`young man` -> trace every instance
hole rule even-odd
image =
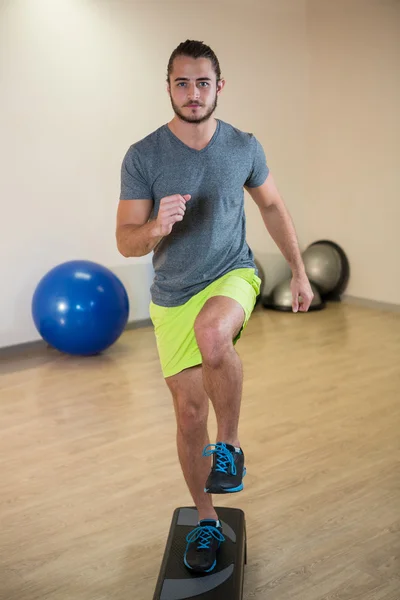
[[[116,239],[119,251],[126,257],[138,257],[154,251],[153,261],[155,273],[150,314],[154,327],[163,375],[172,395],[177,423],[177,441],[178,455],[185,479],[199,514],[199,525],[188,535],[184,561],[187,567],[198,572],[209,572],[215,568],[217,551],[224,538],[210,494],[233,493],[243,489],[242,479],[245,474],[244,457],[238,434],[238,426],[242,389],[242,365],[234,347],[251,315],[260,287],[252,252],[246,242],[244,206],[244,187],[257,204],[266,227],[292,269],[293,310],[308,311],[313,295],[303,265],[292,221],[269,172],[263,149],[254,135],[244,132],[212,116],[225,83],[221,76],[219,62],[213,51],[202,42],[187,40],[175,49],[169,60],[167,88],[175,115],[172,120],[129,148],[124,158],[121,173],[121,192],[117,215]],[[209,398],[215,411],[218,425],[217,443],[210,446],[207,430]]]

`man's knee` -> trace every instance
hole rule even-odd
[[[199,315],[195,323],[194,329],[197,342],[204,362],[213,367],[218,367],[227,351],[232,347],[232,335],[229,329],[221,319],[215,318],[209,318]]]
[[[201,366],[197,368],[188,370],[167,379],[167,383],[173,398],[175,412],[178,429],[181,433],[186,434],[193,433],[207,425],[209,406],[209,400],[203,385]]]
[[[208,399],[205,395],[203,401],[195,401],[187,394],[174,399],[177,426],[180,433],[188,436],[193,435],[202,430],[207,426],[208,412]]]

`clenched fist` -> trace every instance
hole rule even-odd
[[[174,195],[168,196],[161,199],[158,213],[156,221],[156,225],[157,235],[162,237],[170,234],[175,223],[183,220],[186,209],[186,204],[192,196],[188,194],[184,195],[176,194]]]

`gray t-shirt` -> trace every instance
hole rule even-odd
[[[223,121],[217,119],[217,128],[208,145],[203,150],[196,150],[188,146],[175,136],[166,124],[133,145],[129,148],[122,162],[120,199],[151,199],[154,203],[151,218],[157,218],[161,198],[175,194],[191,194],[183,220],[174,224],[171,234],[163,238],[153,251],[154,280],[151,289],[151,297],[155,304],[168,307],[181,305],[209,284],[233,269],[249,267],[255,268],[253,254],[246,241],[246,222],[244,208],[244,186],[257,187],[264,183],[269,172],[263,148],[253,134],[243,132]]]

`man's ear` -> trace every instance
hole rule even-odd
[[[225,79],[220,79],[217,84],[217,93],[223,92],[222,91],[225,86],[226,82],[226,80]]]

